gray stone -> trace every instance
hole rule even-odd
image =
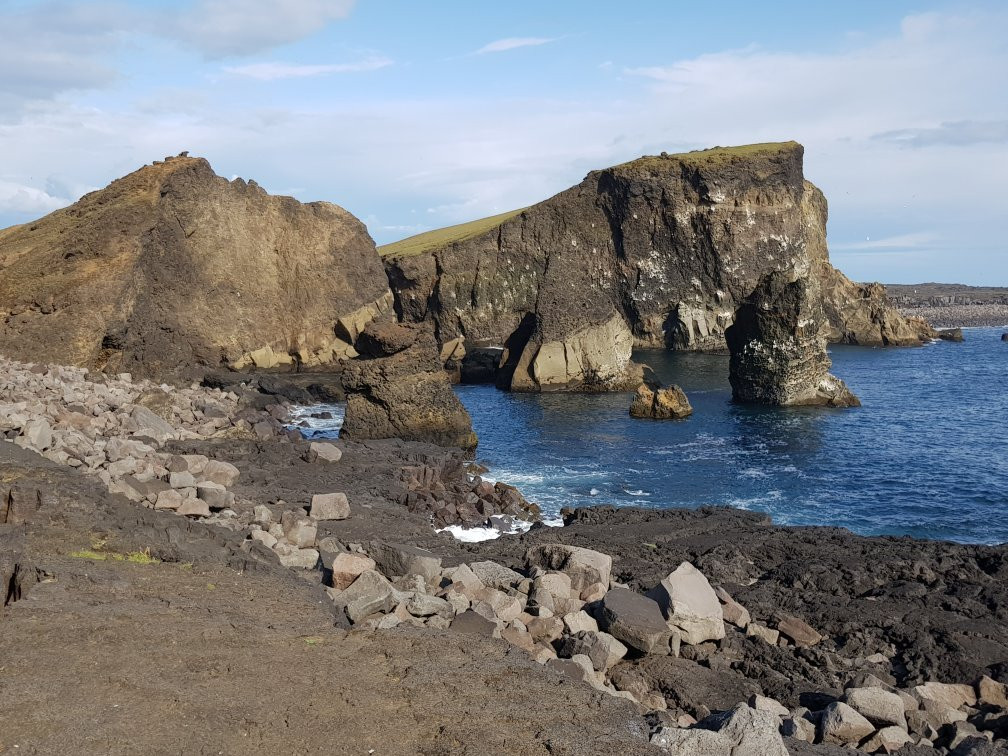
[[[689,562],[683,562],[647,595],[659,604],[670,626],[680,631],[682,642],[695,645],[711,640],[721,640],[725,634],[722,608],[716,594],[705,576]]]
[[[196,487],[197,497],[207,502],[208,506],[212,509],[222,509],[234,506],[235,498],[234,494],[226,490],[222,485],[208,481],[197,483]]]
[[[324,442],[312,442],[309,447],[310,453],[314,454],[316,458],[325,462],[339,462],[343,453],[341,449],[332,443]]]
[[[600,622],[601,628],[628,646],[646,654],[668,655],[672,633],[667,625],[658,604],[651,599],[624,588],[613,588],[605,596],[602,603]]]
[[[596,620],[583,610],[566,614],[562,619],[564,627],[568,633],[573,634],[583,631],[596,631],[599,629]]]
[[[181,489],[195,487],[196,485],[196,481],[193,475],[187,471],[182,472],[172,472],[169,476],[169,485],[174,489]]]
[[[495,616],[503,621],[508,622],[518,617],[524,607],[518,598],[496,589],[485,587],[474,592],[473,597],[474,603],[478,601],[486,604],[491,607]]]
[[[406,609],[411,615],[419,617],[426,617],[437,615],[449,619],[453,618],[455,613],[450,604],[443,599],[427,594],[414,592],[408,595],[406,602]]]
[[[376,565],[374,561],[366,555],[348,552],[338,552],[331,563],[332,587],[338,590],[345,590],[364,572],[375,569]]]
[[[891,754],[896,752],[905,745],[912,743],[914,739],[902,728],[893,725],[884,727],[875,733],[872,737],[858,748],[868,753],[874,753]]]
[[[776,645],[779,637],[779,631],[771,629],[757,622],[750,622],[746,628],[746,633],[747,637],[753,637],[758,638],[771,645]]]
[[[718,586],[714,591],[722,604],[723,620],[732,624],[741,629],[745,630],[751,620],[750,612],[731,597],[730,593]]]
[[[156,497],[155,506],[155,510],[178,510],[182,505],[185,500],[183,496],[177,491],[170,489],[159,492]],[[210,514],[208,509],[207,514]]]
[[[457,614],[451,622],[450,629],[457,632],[480,635],[488,637],[500,637],[500,631],[498,623],[488,619],[471,610]]]
[[[898,695],[877,687],[846,689],[845,694],[846,703],[861,714],[876,726],[883,727],[894,725],[906,730],[907,724],[903,702]]]
[[[863,716],[847,704],[837,701],[829,705],[824,711],[820,721],[819,731],[821,740],[828,743],[847,744],[856,744],[875,731],[874,726]]]
[[[303,548],[289,547],[285,549],[276,548],[275,550],[282,565],[289,568],[308,569],[314,569],[317,565],[319,557],[319,553],[316,549],[310,548]]]
[[[757,694],[752,694],[747,702],[750,707],[758,711],[764,711],[772,713],[782,718],[790,716],[790,711],[777,700]]]
[[[429,585],[438,585],[441,574],[441,559],[428,551],[411,545],[390,543],[376,543],[370,551],[380,571],[389,577],[395,577],[413,574],[421,575]]]
[[[522,575],[504,566],[492,561],[482,561],[469,564],[471,570],[484,586],[498,589],[511,588],[523,579]]]
[[[350,517],[350,507],[345,493],[331,493],[327,494],[317,494],[313,496],[311,502],[310,515],[318,520],[342,520]]]
[[[368,616],[377,612],[387,612],[394,608],[397,601],[396,591],[390,582],[381,574],[374,570],[366,570],[350,586],[338,594],[334,600],[337,610],[342,611],[350,622],[355,623]]]
[[[822,635],[804,621],[796,617],[788,615],[781,615],[777,622],[777,628],[780,634],[790,639],[796,646],[803,647],[809,647],[818,644],[822,639]]]
[[[291,517],[287,517],[283,527],[284,536],[289,543],[300,548],[308,548],[314,546],[317,535],[317,524],[309,518],[301,516],[295,516]]]
[[[814,724],[806,718],[798,716],[789,716],[783,720],[781,727],[781,735],[809,743],[814,743],[816,733],[816,728]]]
[[[457,585],[472,590],[476,590],[485,586],[484,584],[471,568],[467,564],[462,564],[456,567],[446,568],[443,572],[444,577],[448,580],[450,584]]]
[[[140,406],[135,406],[130,416],[138,429],[138,433],[148,436],[162,443],[177,436],[176,432],[172,425],[146,407]]]
[[[699,726],[706,729],[715,731],[726,737],[732,745],[732,754],[740,756],[749,754],[763,756],[788,756],[788,751],[784,744],[779,730],[780,720],[776,715],[765,711],[758,711],[743,703],[724,713],[704,719]]]
[[[209,460],[205,465],[201,475],[206,480],[218,483],[228,488],[234,485],[237,481],[240,475],[238,468],[231,464],[226,462],[215,460]]]
[[[563,676],[578,682],[584,682],[596,687],[600,684],[592,663],[586,655],[577,654],[568,659],[551,659],[546,662],[546,666],[558,672]]]
[[[627,654],[628,650],[626,646],[610,634],[603,632],[582,631],[576,635],[562,637],[556,645],[558,656],[568,658],[580,654],[587,656],[591,660],[594,670],[604,672],[617,663]]]
[[[39,418],[35,418],[25,423],[22,429],[22,434],[19,440],[23,440],[23,445],[37,452],[41,452],[50,448],[53,442],[53,433],[52,428],[46,420]]]
[[[175,510],[177,514],[186,516],[205,517],[209,517],[211,513],[209,507],[205,501],[193,498],[184,498],[179,507]]]
[[[977,698],[980,703],[996,706],[1002,709],[1008,710],[1008,686],[985,675],[980,678],[976,684]]]
[[[250,535],[251,539],[260,543],[270,549],[272,549],[278,542],[276,538],[266,531],[262,530],[253,530]]]
[[[650,737],[650,744],[665,749],[674,754],[681,754],[691,756],[733,756],[733,743],[725,736],[718,732],[701,729],[683,729],[668,727],[662,727]]]
[[[972,686],[961,684],[949,684],[937,682],[927,682],[912,689],[912,694],[923,703],[927,701],[933,701],[941,703],[958,710],[964,706],[974,706],[977,702],[976,692]]]
[[[569,574],[572,586],[578,593],[595,583],[601,583],[608,586],[610,582],[612,563],[612,558],[608,555],[588,549],[560,544],[550,544],[531,547],[526,554],[526,564],[548,570],[555,570]]]

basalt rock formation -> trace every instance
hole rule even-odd
[[[447,447],[457,447],[471,453],[476,449],[477,441],[468,413],[455,394],[439,360],[433,335],[425,325],[373,322],[366,327],[358,339],[360,358],[347,363],[342,374],[342,382],[347,395],[346,414],[340,433],[341,437],[355,440],[393,438],[430,442]]]
[[[817,280],[830,341],[875,345],[918,344],[933,334],[925,322],[905,319],[887,303],[883,286],[855,284],[830,265],[826,242],[826,202],[821,192],[802,177],[803,146],[788,142],[644,158],[589,174],[579,185],[524,210],[415,237],[381,248],[400,319],[432,322],[441,345],[463,336],[467,347],[505,346],[497,382],[507,388],[538,391],[553,388],[621,388],[639,383],[629,362],[631,346],[702,350],[724,350],[724,333],[739,306],[765,273],[804,265]]]
[[[686,395],[679,386],[664,387],[651,380],[638,386],[628,414],[634,417],[652,419],[679,419],[687,417],[692,414],[693,410]]]
[[[144,376],[200,376],[210,367],[263,368],[325,364],[354,354],[351,344],[364,324],[377,317],[392,317],[392,299],[376,248],[364,225],[344,209],[325,202],[302,204],[289,197],[271,196],[253,182],[216,176],[206,160],[181,156],[147,166],[35,222],[0,231],[0,352],[25,361],[68,364]]]
[[[810,406],[855,407],[861,403],[841,380],[829,374],[830,362],[822,333],[825,321],[816,279],[801,271],[782,271],[765,274],[755,290],[742,304],[736,314],[735,321],[726,331],[726,340],[730,350],[729,375],[734,400],[738,402],[782,406]]]

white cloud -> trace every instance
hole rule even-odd
[[[0,179],[0,212],[33,216],[47,214],[68,204],[71,200],[66,197],[56,197],[43,190],[15,182],[7,181]]]
[[[174,8],[169,16],[164,17],[162,29],[152,31],[176,38],[211,58],[251,55],[299,40],[321,30],[329,23],[346,17],[355,5],[353,0],[238,0],[196,0],[190,7]]]
[[[374,56],[352,63],[330,64],[294,64],[279,62],[266,62],[227,67],[224,68],[225,72],[263,81],[271,81],[294,78],[302,78],[333,74],[364,72],[373,71],[390,66],[395,62],[388,58]]]
[[[891,236],[880,239],[872,239],[866,236],[865,241],[836,243],[831,245],[832,249],[838,251],[903,250],[926,249],[932,249],[939,240],[939,236],[932,232],[923,231]]]
[[[524,47],[539,46],[555,41],[555,38],[530,37],[511,37],[497,40],[487,44],[475,51],[477,55],[482,54],[508,51]]]

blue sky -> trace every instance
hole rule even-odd
[[[854,278],[892,282],[945,281],[1008,286],[1008,84],[1008,8],[998,2],[720,2],[714,13],[697,3],[490,3],[342,0],[186,0],[180,2],[0,2],[0,227],[32,219],[155,159],[184,150],[207,157],[220,175],[253,178],[272,192],[339,203],[364,220],[378,243],[533,203],[578,182],[588,171],[650,153],[793,138],[806,145],[806,176],[824,190],[830,203],[829,240],[833,262]]]

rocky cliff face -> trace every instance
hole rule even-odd
[[[503,385],[531,390],[574,385],[603,388],[627,383],[628,351],[617,347],[585,376],[579,372],[578,344],[631,341],[634,345],[696,350],[724,350],[724,331],[732,322],[737,308],[765,273],[805,265],[818,280],[831,340],[862,344],[916,344],[931,335],[926,324],[907,321],[887,304],[882,288],[855,284],[829,264],[826,242],[826,202],[821,192],[802,177],[803,147],[792,142],[648,157],[589,174],[582,183],[524,211],[417,237],[382,249],[398,312],[405,321],[433,321],[441,344],[463,335],[468,346],[506,345]],[[601,373],[608,378],[594,382],[590,375]]]
[[[177,157],[145,167],[36,222],[0,231],[0,351],[20,360],[69,364],[149,376],[196,376],[211,366],[258,367],[323,364],[354,354],[351,343],[365,323],[392,311],[392,299],[380,260],[364,225],[344,209],[325,202],[302,204],[289,197],[270,196],[255,183],[218,177],[204,159]]]
[[[736,312],[736,320],[725,332],[730,353],[729,374],[734,400],[738,402],[779,406],[810,406],[855,407],[861,403],[842,381],[829,373],[831,362],[826,351],[824,310],[817,280],[806,269],[767,273]]]

